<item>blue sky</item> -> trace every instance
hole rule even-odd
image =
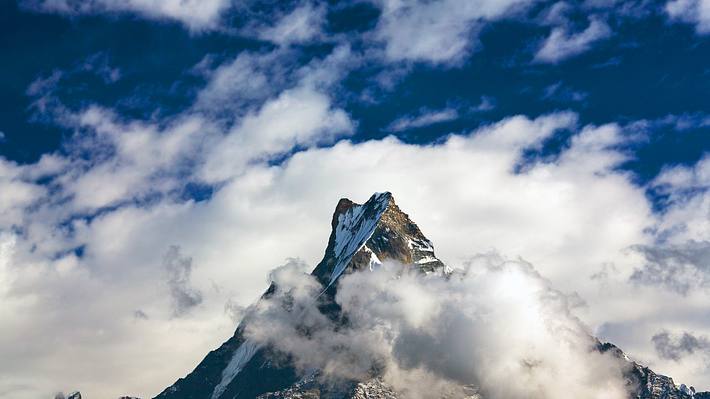
[[[710,347],[676,348],[682,356],[669,357],[653,338],[666,333],[671,341],[688,332],[706,343],[710,328],[704,304],[710,297],[710,193],[710,5],[707,0],[635,1],[614,0],[552,1],[515,0],[400,2],[394,1],[234,3],[228,0],[183,1],[29,0],[0,4],[0,153],[0,267],[0,315],[11,328],[0,334],[0,358],[15,360],[12,371],[1,368],[0,397],[34,397],[77,388],[93,396],[153,395],[187,372],[207,352],[231,334],[240,313],[263,289],[268,271],[295,256],[314,266],[325,245],[330,214],[340,196],[363,202],[372,192],[389,190],[437,246],[440,257],[456,266],[474,254],[492,250],[531,261],[557,288],[582,300],[578,315],[595,334],[618,344],[641,361],[686,383],[710,390]],[[15,340],[50,329],[62,332],[35,350],[17,350]],[[120,366],[133,358],[159,369],[142,380]],[[62,360],[71,355],[84,364],[102,361],[100,369],[65,368]],[[173,292],[188,292],[195,301],[174,302]],[[168,255],[186,269],[175,277]],[[118,300],[105,292],[124,292],[129,298]],[[307,233],[294,239],[292,225]]]
[[[465,34],[467,40],[464,49],[444,60],[413,59],[416,62],[379,63],[372,59],[351,69],[334,91],[334,99],[359,123],[354,141],[394,134],[408,142],[427,143],[451,133],[460,133],[515,113],[533,117],[558,110],[572,110],[580,115],[580,123],[631,123],[641,120],[649,122],[649,139],[632,147],[639,161],[624,165],[645,181],[656,175],[664,164],[694,164],[707,148],[706,120],[710,45],[706,37],[697,33],[697,26],[670,19],[662,3],[632,3],[616,10],[599,5],[559,3],[556,9],[545,3],[534,3],[514,13],[509,11]],[[34,102],[51,90],[52,98],[75,111],[93,103],[109,107],[127,117],[142,119],[173,116],[192,105],[206,79],[194,70],[201,63],[214,65],[245,51],[269,52],[275,44],[235,31],[247,24],[226,25],[249,14],[239,8],[219,15],[225,25],[211,29],[198,26],[196,32],[185,28],[183,21],[160,17],[145,19],[128,11],[100,12],[100,5],[85,12],[53,13],[52,2],[3,3],[2,51],[12,59],[2,65],[3,109],[0,129],[4,132],[2,155],[17,162],[34,162],[44,153],[57,150],[73,130],[57,125]],[[371,38],[358,37],[376,24],[381,10],[373,3],[361,2],[350,5],[340,4],[323,11],[322,34],[331,36],[292,46],[286,68],[294,68],[348,41],[355,51],[367,51]],[[590,28],[590,19],[606,26],[607,31],[590,43],[573,45],[552,59],[535,59],[546,36],[557,27],[568,37]],[[456,109],[456,115],[441,121],[395,132],[386,129],[397,118],[444,109]],[[684,118],[682,140],[674,123],[662,123],[671,118]],[[31,94],[30,86],[46,80],[42,93]],[[394,80],[383,88],[378,79]],[[251,11],[267,15],[269,11]],[[477,110],[484,100],[487,106]]]

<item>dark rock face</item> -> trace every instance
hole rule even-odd
[[[300,375],[286,356],[269,347],[259,347],[243,337],[247,316],[229,340],[217,349],[209,353],[195,369],[159,394],[155,399],[287,399],[301,398],[306,399],[397,399],[397,394],[376,376],[366,381],[352,381],[329,385],[319,382],[317,370],[307,375]],[[337,280],[341,275],[379,267],[383,261],[396,261],[425,273],[450,273],[449,269],[435,256],[432,244],[409,218],[395,203],[390,193],[377,193],[361,206],[347,199],[340,199],[332,219],[332,229],[324,257],[311,273],[324,287],[320,310],[336,321],[340,316],[340,308],[334,300],[337,289]],[[599,343],[597,350],[604,352],[609,351],[630,363],[627,380],[632,399],[710,399],[710,393],[697,393],[683,386],[677,387],[669,377],[662,376],[632,361],[615,345]],[[273,284],[262,297],[267,298],[272,296],[276,288]],[[478,398],[473,391],[469,398]]]

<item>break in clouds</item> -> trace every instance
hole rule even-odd
[[[574,392],[576,398],[627,398],[627,392],[623,372],[628,363],[608,353],[597,351],[597,342],[571,309],[574,301],[552,287],[528,262],[507,260],[494,253],[475,257],[449,277],[411,272],[401,265],[387,264],[372,272],[355,272],[341,278],[335,300],[343,312],[343,320],[332,320],[318,299],[322,288],[315,278],[305,273],[303,265],[295,261],[272,271],[271,278],[277,289],[272,297],[260,301],[250,309],[245,319],[245,337],[259,345],[270,345],[290,358],[303,373],[316,369],[321,369],[324,382],[343,379],[366,379],[378,374],[405,397],[412,398],[438,398],[442,392],[460,394],[472,388],[484,397],[494,399],[534,398],[561,399]]]

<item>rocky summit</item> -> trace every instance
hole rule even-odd
[[[244,337],[247,316],[237,328],[233,336],[203,359],[191,373],[177,381],[158,395],[155,399],[220,399],[353,398],[370,398],[393,399],[400,397],[376,375],[364,381],[345,381],[339,384],[325,384],[320,382],[318,369],[300,373],[283,354],[275,353],[275,349],[258,345]],[[311,274],[323,285],[321,306],[324,313],[337,320],[340,309],[334,300],[338,287],[337,281],[342,275],[362,270],[373,270],[386,261],[395,261],[424,273],[448,274],[452,271],[436,257],[433,246],[407,214],[400,210],[390,193],[376,193],[362,205],[345,198],[338,202],[332,220],[332,228],[324,256]],[[704,399],[710,396],[706,393],[698,393],[684,385],[676,386],[671,378],[659,375],[647,368],[632,361],[618,348],[611,344],[599,343],[598,350],[604,352],[609,351],[629,363],[626,378],[631,398],[644,399]],[[273,295],[275,288],[273,283],[261,298],[266,300]],[[472,386],[469,393],[459,398],[478,398]],[[451,397],[442,392],[442,398]]]

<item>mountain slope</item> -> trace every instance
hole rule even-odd
[[[245,338],[245,329],[249,322],[248,315],[237,328],[234,335],[219,348],[209,353],[191,373],[163,391],[156,399],[194,399],[259,398],[263,399],[294,398],[398,398],[397,394],[375,375],[369,380],[326,385],[318,381],[319,370],[313,370],[304,375],[296,369],[288,356],[270,347],[264,347]],[[340,199],[332,219],[332,229],[323,258],[311,274],[324,287],[318,301],[321,312],[336,322],[342,317],[339,305],[334,300],[338,287],[337,281],[342,275],[361,270],[373,270],[381,266],[384,261],[395,261],[414,268],[423,273],[436,273],[447,274],[451,272],[435,255],[432,244],[422,233],[417,226],[395,203],[390,193],[377,193],[361,206],[347,199]],[[597,350],[604,352],[611,351],[614,355],[627,361],[629,365],[626,380],[633,393],[630,397],[644,399],[692,399],[693,392],[683,386],[677,388],[670,378],[658,375],[648,369],[629,360],[624,353],[613,345],[599,343]],[[262,297],[262,301],[267,300],[275,294],[277,288],[273,283]],[[471,397],[477,397],[471,388]],[[705,397],[697,393],[696,398]]]

